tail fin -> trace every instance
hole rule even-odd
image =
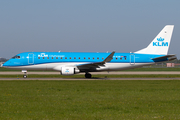
[[[145,48],[134,53],[147,54],[156,54],[167,55],[170,44],[172,34],[174,26],[175,25],[166,25],[161,31],[148,46]]]

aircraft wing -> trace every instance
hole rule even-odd
[[[100,62],[94,62],[90,63],[82,64],[77,65],[77,67],[97,67],[101,65],[103,65],[107,62],[110,62],[113,58],[113,56],[115,52],[114,50],[104,61]]]
[[[152,58],[152,60],[159,61],[157,60],[168,59],[170,61],[178,58],[175,56],[177,55],[173,54],[171,55],[167,55],[160,57]]]

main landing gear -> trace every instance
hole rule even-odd
[[[23,78],[27,78],[27,70],[22,70],[23,74],[24,72]]]
[[[93,76],[89,73],[86,73],[85,76],[85,78],[91,78]]]

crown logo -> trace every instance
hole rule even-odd
[[[158,38],[157,37],[157,41],[164,41],[164,38],[160,38],[162,37]]]
[[[65,72],[69,72],[69,70],[67,68]]]

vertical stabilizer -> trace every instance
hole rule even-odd
[[[156,54],[167,55],[170,44],[172,34],[174,26],[175,25],[166,25],[161,31],[148,46],[145,48],[134,53],[147,54]]]

